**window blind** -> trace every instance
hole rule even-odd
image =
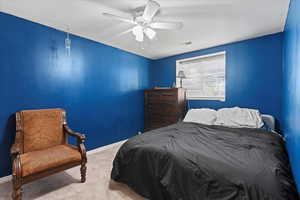
[[[187,91],[187,98],[190,99],[222,100],[223,102],[225,99],[225,60],[226,52],[222,52],[220,53],[214,54],[192,58],[177,61],[176,73],[177,75],[179,71],[183,70],[185,74],[186,78],[182,80],[182,85]],[[176,78],[176,85],[179,86],[180,82],[180,78]]]

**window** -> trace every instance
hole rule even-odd
[[[191,100],[216,100],[225,101],[225,62],[226,52],[222,52],[218,53],[196,57],[176,61],[176,75],[180,71],[184,72],[185,76],[182,80],[182,87],[187,90],[187,98]],[[180,78],[176,77],[176,84],[178,88],[180,85]]]

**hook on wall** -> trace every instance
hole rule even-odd
[[[67,28],[67,33],[66,31],[67,35],[65,39],[65,47],[69,56],[70,56],[71,46],[71,41],[69,32],[69,28]]]

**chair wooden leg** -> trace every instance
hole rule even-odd
[[[20,181],[17,181],[14,177],[13,180],[13,186],[12,199],[15,200],[21,200],[22,198],[22,190],[21,186],[23,186],[18,182]]]
[[[83,184],[86,180],[86,170],[87,172],[86,162],[83,162],[81,165],[80,172],[81,170],[81,181]]]

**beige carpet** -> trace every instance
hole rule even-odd
[[[87,172],[87,179],[86,183],[80,183],[80,173],[79,166],[68,170],[23,186],[23,200],[64,200],[68,199],[73,200],[141,200],[145,199],[138,195],[125,185],[114,182],[110,180],[110,175],[113,159],[120,145],[119,145],[95,154],[89,155],[88,157]],[[0,183],[0,199],[5,200],[10,199],[11,191],[11,182]]]

